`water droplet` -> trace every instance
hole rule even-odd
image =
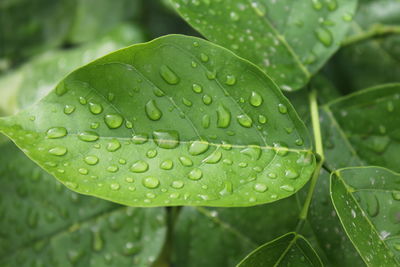
[[[230,85],[234,85],[236,82],[236,77],[233,75],[227,75],[226,77],[225,84]]]
[[[95,141],[99,139],[99,135],[95,132],[91,131],[86,131],[78,134],[78,138],[83,141],[90,142],[91,142]]]
[[[110,186],[111,190],[112,190],[116,191],[120,189],[120,185],[117,183],[112,183]]]
[[[80,186],[78,184],[73,182],[68,181],[64,183],[66,184],[65,185],[69,188],[74,189],[76,189]]]
[[[204,162],[210,164],[215,164],[219,162],[221,160],[222,156],[222,152],[218,151],[216,151],[210,155],[203,160],[202,162]]]
[[[60,156],[62,156],[66,154],[67,152],[67,148],[61,146],[58,146],[51,148],[48,152],[53,155]]]
[[[288,169],[288,170],[285,171],[285,177],[289,178],[290,179],[294,179],[298,178],[299,174],[296,171]]]
[[[248,128],[252,127],[252,123],[253,123],[252,119],[248,116],[244,114],[237,116],[237,120],[241,126]]]
[[[75,106],[71,105],[65,105],[64,109],[64,113],[68,115],[74,112],[75,110]]]
[[[146,172],[148,170],[149,166],[145,161],[141,160],[139,160],[132,164],[132,167],[131,165],[130,170],[131,172],[140,173]]]
[[[281,189],[288,192],[294,192],[294,187],[290,185],[283,185],[279,187],[281,188]]]
[[[281,114],[286,114],[287,112],[287,107],[283,104],[278,104],[278,109]]]
[[[67,130],[63,127],[54,127],[47,130],[46,137],[50,139],[60,138],[66,136],[67,134]]]
[[[251,160],[255,161],[259,159],[261,155],[261,148],[259,146],[255,146],[256,145],[252,146],[248,146],[248,147],[241,150],[240,153],[245,155],[251,158]]]
[[[200,57],[201,61],[204,62],[208,62],[209,58],[206,54],[202,53],[201,52]]]
[[[194,61],[192,61],[191,64],[192,67],[195,68],[197,67],[197,63]]]
[[[216,71],[214,70],[212,71],[208,71],[207,70],[206,75],[209,80],[214,80],[216,77]]]
[[[134,178],[130,177],[126,177],[125,180],[127,183],[133,183],[134,182]]]
[[[147,134],[137,134],[132,137],[132,142],[135,144],[143,144],[147,142],[148,141],[148,137]]]
[[[59,84],[58,84],[55,90],[57,95],[60,96],[64,95],[68,90],[64,83],[62,82]]]
[[[107,144],[106,149],[110,152],[114,152],[118,150],[121,146],[120,142],[117,139],[114,139],[110,140]]]
[[[256,183],[253,188],[254,188],[255,191],[261,193],[265,192],[265,190],[266,192],[268,188],[267,185],[266,185],[262,183]]]
[[[194,104],[189,100],[184,97],[182,98],[182,102],[185,106],[190,107]]]
[[[203,91],[202,87],[198,84],[193,84],[192,86],[192,90],[196,93],[201,93]]]
[[[332,46],[331,45],[333,41],[333,37],[332,34],[328,29],[321,27],[320,27],[315,30],[315,32],[316,36],[321,43],[326,47]]]
[[[92,122],[90,126],[91,129],[97,129],[100,125],[100,123],[96,122]]]
[[[274,150],[276,151],[277,155],[281,156],[285,156],[287,155],[289,151],[287,146],[283,144],[278,143],[274,143]]]
[[[87,99],[85,97],[81,96],[80,98],[79,96],[79,100],[80,104],[84,105],[87,104]]]
[[[146,103],[145,108],[146,115],[152,120],[158,120],[162,117],[162,113],[160,109],[157,106],[155,101],[153,100],[151,100]]]
[[[179,78],[168,66],[164,65],[162,65],[160,69],[160,74],[162,78],[163,78],[165,82],[171,85],[174,85],[179,83]]]
[[[254,10],[258,16],[262,17],[265,16],[266,12],[266,7],[263,5],[257,2],[252,2],[251,5]]]
[[[400,192],[393,192],[392,195],[393,199],[396,200],[400,200]]]
[[[194,42],[193,43],[194,48],[195,47],[199,47],[199,43],[196,41]]]
[[[272,172],[268,174],[268,177],[271,179],[276,179],[277,178],[277,174],[273,172]]]
[[[183,188],[184,184],[184,182],[179,180],[175,180],[177,181],[173,181],[171,184],[171,188],[172,187],[176,189],[180,189]]]
[[[102,105],[97,103],[91,102],[89,102],[89,109],[91,113],[96,114],[100,114],[103,110],[103,109]]]
[[[206,114],[204,116],[203,114],[202,121],[202,127],[206,129],[209,128],[210,124],[210,116]]]
[[[263,115],[259,115],[258,118],[259,123],[264,124],[267,122],[267,118]]]
[[[212,103],[212,97],[206,94],[202,97],[202,100],[204,104],[208,105]]]
[[[189,179],[193,180],[197,180],[201,179],[201,178],[203,174],[201,169],[195,168],[191,171],[190,171],[188,175]]]
[[[263,101],[262,97],[258,93],[253,91],[251,94],[250,99],[249,101],[252,106],[257,107],[261,105]]]
[[[302,138],[299,138],[295,140],[295,144],[299,146],[302,146],[304,142]]]
[[[229,126],[231,118],[231,114],[229,110],[224,106],[223,105],[219,105],[217,109],[217,127],[222,128],[226,128]]]
[[[191,159],[187,157],[183,156],[182,156],[178,158],[180,159],[179,160],[183,166],[189,167],[193,165],[193,163]]]
[[[350,13],[345,13],[342,17],[343,21],[349,22],[353,20],[353,15]]]
[[[380,206],[379,208],[379,203],[377,198],[375,195],[367,194],[365,195],[366,197],[367,211],[370,216],[373,217],[377,216],[379,212]]]
[[[93,231],[93,238],[92,249],[95,251],[101,251],[104,245],[104,242],[101,236],[99,231],[97,230],[95,231]]]
[[[109,92],[107,98],[110,102],[114,100],[115,99],[115,95],[113,93]]]
[[[179,144],[179,135],[177,131],[154,131],[153,133],[153,137],[155,142],[159,147],[167,149],[171,149],[177,147]]]
[[[199,155],[207,151],[209,147],[209,143],[204,141],[193,141],[189,146],[189,153],[192,155]]]
[[[157,156],[157,150],[153,149],[151,149],[146,152],[146,156],[149,158],[153,158]]]
[[[88,170],[85,168],[80,168],[79,167],[78,172],[83,175],[87,175],[88,174]]]
[[[331,11],[333,11],[337,9],[338,4],[337,4],[336,0],[330,0],[326,1],[327,3],[328,9]]]
[[[104,120],[106,124],[110,129],[114,129],[118,128],[122,125],[123,121],[123,119],[121,115],[117,114],[107,114],[106,116],[105,114]]]
[[[230,11],[230,16],[231,20],[236,21],[238,21],[240,18],[238,14],[237,13],[232,11],[231,13]]]
[[[160,165],[160,168],[164,170],[171,170],[173,167],[173,161],[171,160],[167,160],[163,161]]]
[[[321,10],[323,6],[321,2],[318,0],[312,0],[312,4],[314,9],[317,10]]]
[[[85,157],[84,160],[88,165],[95,165],[99,162],[99,158],[97,156],[93,155],[89,155]]]
[[[226,181],[225,180],[224,185],[223,189],[218,193],[222,196],[224,196],[232,194],[233,190],[233,186],[231,182],[230,181]]]
[[[160,183],[158,179],[154,177],[148,177],[144,179],[143,178],[142,182],[144,186],[150,189],[153,189],[158,187]]]
[[[114,173],[118,171],[119,169],[120,168],[116,165],[111,165],[109,166],[108,166],[106,170],[109,172]]]

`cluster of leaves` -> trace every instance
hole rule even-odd
[[[396,0],[278,0],[174,0],[158,2],[142,1],[26,1],[8,0],[0,3],[1,31],[0,71],[8,69],[0,78],[0,131],[11,140],[1,139],[0,258],[0,266],[233,266],[400,266],[400,34],[400,2]],[[182,24],[184,20],[207,39],[175,34],[161,37],[144,44],[146,30],[151,37],[167,33],[197,34]],[[32,59],[16,68],[11,67],[34,55]],[[6,27],[10,20],[17,30]],[[32,8],[20,7],[30,3]],[[117,50],[133,43],[141,43]]]

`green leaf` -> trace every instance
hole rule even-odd
[[[276,85],[255,66],[239,58],[229,51],[198,38],[175,35],[161,38],[145,44],[135,45],[118,51],[84,66],[66,77],[48,96],[38,103],[14,116],[1,119],[0,124],[3,132],[12,139],[28,156],[70,188],[78,192],[133,206],[185,205],[231,206],[248,206],[275,201],[292,195],[308,181],[315,167],[315,161],[306,129],[290,104]]]
[[[36,57],[16,70],[0,78],[0,109],[7,115],[15,114],[19,110],[25,108],[38,101],[50,92],[64,76],[76,68],[112,51],[134,43],[141,42],[145,39],[141,30],[133,25],[123,24],[115,28],[106,35],[100,38],[95,41],[73,49],[48,51]]]
[[[400,158],[398,157],[400,146],[400,131],[398,126],[400,122],[399,112],[400,108],[400,84],[388,84],[364,90],[338,99],[323,106],[321,114],[322,116],[321,124],[323,129],[326,151],[326,160],[328,165],[333,169],[338,168],[368,164],[386,167],[397,171],[400,170]]]
[[[182,267],[207,266],[211,267],[230,266],[234,266],[249,253],[260,245],[264,244],[266,240],[271,240],[277,236],[284,234],[295,229],[298,220],[297,218],[300,208],[295,195],[290,197],[270,204],[253,207],[239,208],[218,208],[184,207],[180,214],[175,227],[173,238],[174,251],[173,256],[173,266]]]
[[[276,81],[283,90],[294,90],[299,89],[305,85],[313,74],[317,72],[335,51],[339,48],[341,40],[345,36],[349,23],[347,16],[355,11],[356,0],[305,1],[270,1],[254,0],[239,1],[235,0],[217,1],[202,1],[172,0],[175,4],[176,9],[185,20],[208,39],[231,49],[236,53],[258,65]]]
[[[250,266],[248,267],[279,266],[323,266],[322,262],[307,240],[303,237],[295,233],[288,233],[263,245],[252,252],[237,265],[239,267],[243,267]]]
[[[0,180],[1,184],[0,193],[0,266],[54,266],[58,265],[67,266],[130,266],[134,262],[136,266],[148,266],[150,262],[154,261],[160,252],[165,239],[166,231],[164,210],[160,208],[148,209],[128,208],[97,199],[80,195],[70,191],[37,166],[12,144],[1,145],[0,164]]]
[[[339,170],[333,173],[331,177],[331,194],[332,200],[338,215],[348,235],[363,259],[368,266],[399,266],[400,264],[400,194],[400,174],[391,171],[380,167],[359,167],[357,168],[348,168]]]

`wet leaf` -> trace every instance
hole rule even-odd
[[[237,266],[240,267],[245,267],[247,266],[252,267],[275,266],[323,266],[320,259],[308,241],[303,237],[295,233],[288,233],[259,247],[243,259]]]
[[[230,206],[248,206],[275,201],[292,195],[307,182],[314,169],[315,163],[305,126],[299,119],[293,108],[274,83],[255,66],[237,57],[229,51],[198,38],[175,35],[160,38],[148,43],[132,46],[118,51],[91,63],[70,74],[46,97],[38,103],[14,116],[0,119],[2,131],[41,166],[73,190],[132,206],[189,205]]]
[[[317,72],[328,59],[339,47],[341,40],[345,35],[349,25],[349,20],[345,18],[355,10],[356,1],[338,0],[322,1],[318,0],[310,1],[270,1],[254,0],[239,1],[235,0],[221,1],[201,1],[173,0],[176,9],[185,20],[208,39],[230,49],[239,55],[251,61],[259,66],[278,83],[283,90],[294,90],[299,89],[305,85],[313,74]]]
[[[366,164],[383,166],[398,171],[400,164],[400,159],[397,154],[400,148],[400,131],[398,126],[400,122],[399,112],[400,108],[400,84],[389,84],[363,90],[359,92],[338,99],[323,106],[321,114],[322,116],[321,123],[324,130],[324,134],[323,138],[326,150],[327,163],[332,169],[350,166],[357,166]]]
[[[399,184],[400,178],[400,174],[391,171],[380,167],[358,167],[352,168],[341,169],[333,173],[331,177],[331,197],[337,213],[348,235],[363,259],[368,266],[396,266],[400,265],[400,230],[399,226],[400,220],[400,188]]]
[[[0,179],[1,183],[0,196],[0,266],[55,266],[60,263],[64,266],[129,266],[134,262],[136,266],[147,266],[158,257],[164,242],[166,231],[164,210],[159,208],[149,209],[128,208],[98,199],[80,195],[67,189],[29,159],[11,143],[1,145],[1,152]]]

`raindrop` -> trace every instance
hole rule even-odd
[[[350,13],[345,13],[342,17],[343,21],[349,22],[353,20],[353,15]]]
[[[206,114],[204,116],[203,114],[202,121],[202,127],[206,129],[209,128],[210,124],[210,116]]]
[[[116,165],[111,165],[107,167],[107,171],[113,173],[117,172],[119,169],[120,168]]]
[[[170,130],[172,131],[154,131],[153,133],[153,137],[155,142],[159,147],[167,149],[171,149],[177,147],[179,144],[179,135],[177,131]]]
[[[241,126],[248,128],[252,127],[253,120],[252,122],[252,120],[249,116],[242,114],[237,116],[237,120]]]
[[[198,84],[193,84],[192,86],[192,90],[196,93],[201,93],[203,91],[202,87]]]
[[[107,114],[106,116],[105,114],[104,120],[106,124],[110,129],[114,129],[118,128],[122,125],[123,121],[123,119],[121,115],[117,114]]]
[[[153,177],[148,177],[144,179],[143,178],[142,182],[144,186],[150,189],[153,189],[158,187],[160,183],[158,179]]]
[[[320,27],[315,30],[315,32],[316,36],[321,43],[326,47],[332,46],[331,45],[333,41],[333,37],[332,34],[329,30],[325,28]]]
[[[189,153],[192,155],[199,155],[207,151],[209,147],[209,143],[204,141],[193,141],[189,146]]]
[[[263,98],[258,93],[253,91],[251,94],[250,99],[249,101],[252,106],[257,107],[261,105],[263,101]]]
[[[202,97],[202,100],[204,104],[208,105],[212,103],[212,97],[210,95],[206,94]]]
[[[314,9],[317,10],[321,10],[323,6],[321,2],[319,1],[321,0],[312,0],[312,4]]]
[[[278,109],[281,114],[286,114],[287,112],[287,107],[283,104],[279,103],[281,104],[278,104]]]
[[[163,161],[160,165],[160,168],[164,170],[171,170],[173,167],[173,161],[171,160],[167,160]]]
[[[148,118],[155,121],[160,119],[162,117],[162,113],[160,109],[157,106],[155,101],[153,100],[151,100],[146,103],[145,108],[146,116],[147,114]]]
[[[264,5],[263,7],[263,5],[259,3],[254,1],[254,2],[251,3],[252,8],[253,8],[257,15],[261,17],[265,16],[266,12],[266,9]]]
[[[201,61],[204,62],[208,62],[209,58],[206,54],[202,53],[201,52],[200,57]]]
[[[179,78],[168,66],[164,65],[162,65],[160,69],[160,74],[162,78],[163,78],[166,83],[173,85],[178,84],[180,80],[179,79]]]
[[[171,188],[172,187],[176,189],[180,189],[183,188],[184,184],[184,182],[179,180],[175,180],[177,181],[173,181],[171,184]]]
[[[281,188],[281,189],[288,192],[294,192],[294,187],[290,185],[283,185],[279,187]]]
[[[64,113],[68,115],[74,112],[75,110],[75,106],[71,105],[65,105],[64,109]]]
[[[147,171],[149,167],[149,166],[145,161],[141,160],[134,162],[133,164],[130,168],[130,171],[136,173],[142,173]]]
[[[149,158],[153,158],[157,156],[157,150],[153,149],[151,149],[146,152],[146,156]]]
[[[120,185],[117,183],[112,183],[110,186],[111,190],[112,190],[116,191],[120,189]]]
[[[264,124],[267,122],[267,118],[263,115],[259,115],[258,118],[259,123]]]
[[[50,139],[60,138],[66,136],[67,134],[67,130],[63,127],[56,127],[48,129],[47,134],[46,132],[46,137]]]
[[[86,98],[81,96],[80,98],[79,96],[79,100],[80,104],[84,105],[88,103],[87,102]]]
[[[230,181],[226,181],[225,180],[224,185],[223,189],[218,193],[222,196],[224,196],[232,194],[233,190],[233,186],[231,182]]]
[[[91,131],[86,131],[78,134],[78,138],[83,141],[90,142],[91,142],[95,141],[99,139],[99,135],[95,132]]]
[[[120,142],[117,139],[114,139],[110,140],[107,144],[106,149],[110,152],[114,152],[118,150],[121,146]]]
[[[296,171],[288,169],[288,170],[285,171],[285,177],[290,179],[294,179],[298,178],[299,174]]]
[[[263,193],[263,192],[267,191],[268,188],[267,185],[266,185],[262,183],[256,183],[254,186],[254,190],[257,192]]]
[[[203,162],[211,164],[215,164],[219,162],[221,160],[222,156],[222,152],[218,151],[216,151],[210,155],[203,160]]]
[[[179,160],[183,166],[189,167],[193,165],[193,163],[191,159],[187,157],[183,156],[182,156],[178,158],[180,159]]]
[[[63,82],[61,83],[57,86],[55,90],[57,95],[60,96],[64,95],[68,90],[64,83]]]
[[[89,155],[85,157],[84,160],[88,165],[94,165],[98,163],[99,161],[98,157],[93,155]]]
[[[60,156],[62,156],[66,154],[67,152],[67,148],[61,146],[58,146],[51,148],[48,152],[53,155]]]
[[[182,98],[182,102],[185,106],[190,107],[194,104],[189,100],[184,97]]]
[[[203,174],[201,169],[195,168],[191,171],[190,171],[188,175],[189,179],[193,180],[197,180],[201,179],[201,178]]]
[[[87,175],[88,174],[88,170],[85,168],[80,168],[79,167],[78,172],[83,175]]]
[[[103,110],[103,108],[101,104],[98,104],[93,102],[89,102],[89,109],[91,113],[96,114],[100,114]]]
[[[234,85],[236,82],[236,77],[233,75],[227,75],[226,77],[225,84],[230,85]]]
[[[230,16],[231,20],[236,21],[238,21],[240,19],[239,15],[235,12],[230,12]]]
[[[217,109],[217,127],[222,128],[226,128],[229,126],[231,118],[231,114],[229,110],[224,106],[223,105],[219,105]]]

